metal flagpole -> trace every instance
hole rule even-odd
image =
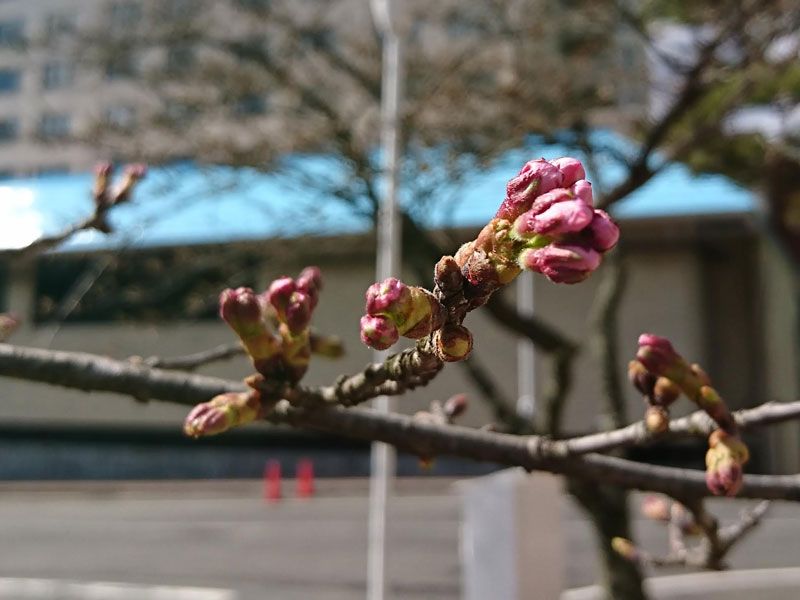
[[[523,418],[529,420],[533,419],[536,410],[535,399],[535,349],[532,341],[527,338],[519,338],[517,350],[518,391],[518,398],[516,410],[518,415]],[[532,316],[534,312],[534,276],[532,272],[525,270],[517,278],[516,300],[518,312],[524,316]]]
[[[398,169],[400,154],[400,106],[402,99],[402,41],[398,31],[391,0],[371,0],[371,9],[377,28],[381,32],[383,45],[381,115],[382,181],[381,189],[383,194],[378,221],[378,240],[376,274],[379,281],[388,277],[400,275],[401,249],[401,228],[397,209]],[[392,488],[396,461],[394,448],[387,444],[376,442],[372,444],[368,536],[367,579],[367,600],[384,600],[387,596],[386,554],[387,504]],[[374,408],[382,412],[389,412],[393,406],[389,396],[380,396],[374,402]],[[375,361],[383,361],[389,354],[385,351],[376,351]]]

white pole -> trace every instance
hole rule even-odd
[[[400,105],[402,97],[402,45],[400,37],[392,26],[390,1],[386,0],[376,11],[376,2],[372,7],[383,38],[382,101],[381,106],[382,186],[383,195],[378,222],[377,277],[379,281],[388,277],[400,275],[401,229],[396,206],[398,183],[400,151]],[[368,536],[367,579],[367,600],[384,600],[387,596],[386,551],[387,506],[395,473],[396,456],[394,448],[387,444],[376,442],[372,444]],[[390,412],[393,404],[388,396],[380,396],[374,402],[374,408],[382,412]],[[383,361],[389,353],[379,350],[375,355],[375,361]]]
[[[536,410],[535,399],[535,349],[531,340],[526,338],[519,338],[517,350],[518,391],[517,414],[521,417],[529,420],[533,418]],[[534,312],[534,277],[532,272],[524,270],[517,279],[516,293],[517,309],[522,316],[532,316]]]

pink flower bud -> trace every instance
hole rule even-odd
[[[721,430],[716,430],[709,436],[709,449],[706,455],[706,482],[709,489],[713,494],[732,496],[738,492],[743,482],[743,466],[749,459],[749,451],[746,445],[736,436],[728,434]]]
[[[645,333],[640,335],[638,340],[639,348],[637,352],[637,360],[643,364],[648,370],[656,375],[668,377],[674,381],[680,381],[682,377],[675,377],[675,371],[685,364],[682,358],[674,349],[668,339],[652,334]]]
[[[282,322],[286,322],[286,317],[285,313],[293,295],[297,290],[296,282],[290,277],[286,276],[282,276],[271,283],[266,293],[267,300],[273,307],[276,312],[278,319]]]
[[[470,331],[465,327],[454,324],[449,324],[436,331],[435,338],[437,356],[442,360],[446,362],[454,362],[465,360],[469,355],[472,349],[473,343],[473,337]]]
[[[0,313],[0,342],[5,341],[19,326],[20,322],[18,318],[12,314],[6,313]]]
[[[536,198],[529,211],[524,212],[530,218],[540,214],[555,205],[559,203],[576,199],[570,191],[564,188],[557,188],[545,193]]]
[[[468,398],[466,394],[457,394],[450,397],[444,404],[443,411],[446,417],[451,420],[456,418],[463,414],[468,409]]]
[[[641,511],[644,516],[653,520],[667,522],[671,520],[671,511],[670,502],[663,497],[654,495],[648,495],[643,498],[641,506]]]
[[[112,174],[113,170],[113,164],[108,161],[103,161],[96,164],[94,168],[94,173],[96,177],[108,177]]]
[[[570,186],[577,181],[585,178],[586,174],[582,164],[579,160],[571,157],[562,157],[550,162],[561,171],[563,178],[561,185],[565,187]]]
[[[619,238],[619,228],[605,211],[598,210],[594,210],[593,217],[589,225],[588,230],[590,236],[590,240],[589,244],[596,250],[600,252],[608,251],[616,245]]]
[[[235,289],[226,289],[220,294],[219,303],[219,315],[241,337],[246,337],[259,330],[262,322],[262,312],[258,297],[251,288],[242,287]]]
[[[221,433],[233,427],[242,425],[253,421],[260,417],[262,411],[260,395],[255,389],[247,392],[231,392],[220,394],[209,401],[195,406],[186,418],[184,425],[184,432],[189,436],[194,438]]]
[[[389,316],[399,325],[405,323],[412,308],[411,290],[408,286],[396,278],[390,277],[382,282],[371,285],[366,292],[366,313],[373,316],[382,315]]]
[[[236,333],[241,340],[256,369],[266,376],[274,376],[276,367],[280,363],[277,359],[280,351],[280,342],[269,330],[263,318],[260,297],[249,288],[225,289],[220,296],[220,315]]]
[[[308,328],[311,318],[313,312],[311,299],[310,295],[301,291],[296,291],[291,296],[284,312],[286,325],[292,334],[296,335]]]
[[[146,165],[140,163],[128,165],[124,169],[122,178],[117,186],[111,194],[110,203],[113,204],[121,203],[127,200],[134,187],[139,181],[145,177],[147,170]]]
[[[586,180],[578,180],[570,187],[570,191],[574,197],[585,201],[589,206],[593,206],[593,195],[592,186],[590,182]]]
[[[554,237],[581,231],[591,223],[594,215],[592,209],[582,200],[567,200],[554,204],[536,215],[531,215],[532,210],[518,217],[514,224],[514,231],[517,236],[524,239],[536,234]]]
[[[518,174],[508,182],[506,198],[494,217],[512,221],[521,214],[530,209],[534,199],[538,196],[562,185],[563,173],[553,164],[543,159],[538,159],[527,162]]]
[[[389,318],[382,316],[364,315],[360,321],[360,336],[363,343],[368,346],[378,350],[386,350],[399,340],[399,333],[396,326]]]
[[[552,244],[543,248],[523,250],[519,258],[520,266],[541,273],[555,283],[577,283],[585,279],[599,266],[601,259],[600,254],[593,250],[574,245]]]
[[[309,295],[311,302],[311,309],[315,309],[318,302],[319,294],[323,287],[321,271],[317,266],[309,266],[302,270],[296,281],[298,290],[302,291]]]

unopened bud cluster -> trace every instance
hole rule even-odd
[[[319,268],[307,267],[297,278],[281,277],[272,282],[266,292],[259,294],[249,288],[225,289],[220,296],[220,316],[238,335],[256,370],[269,381],[281,381],[292,384],[298,382],[307,370],[311,352],[311,339],[309,327],[313,311],[317,305],[322,284]],[[334,354],[336,350],[318,339],[317,345]]]
[[[707,374],[696,364],[691,365],[675,351],[668,339],[651,334],[641,334],[636,359],[630,362],[628,372],[630,381],[644,396],[648,405],[645,417],[645,424],[652,433],[664,432],[669,426],[669,406],[683,393],[709,415],[720,428],[709,437],[709,448],[706,458],[706,478],[709,489],[716,495],[734,495],[741,487],[743,466],[749,459],[747,448],[740,438],[737,425],[726,404],[713,387]]]
[[[110,161],[97,164],[94,171],[95,177],[92,191],[95,204],[99,207],[109,207],[124,202],[130,198],[131,193],[138,182],[145,177],[147,169],[145,164],[130,164],[125,167],[121,176],[116,184],[112,184],[112,180],[114,168]]]
[[[474,241],[461,247],[455,257],[469,283],[477,290],[476,296],[487,298],[490,293],[514,279],[522,268],[541,273],[555,283],[576,283],[588,277],[601,263],[602,255],[616,245],[619,235],[618,227],[604,211],[593,208],[592,185],[586,180],[583,166],[577,159],[567,157],[549,161],[542,159],[529,161],[507,185],[506,197],[495,216]]]
[[[444,308],[431,292],[421,287],[409,286],[392,276],[382,282],[373,284],[366,292],[365,315],[361,318],[360,331],[362,341],[372,348],[383,350],[397,342],[400,336],[412,339],[419,339],[440,328],[444,322]]]

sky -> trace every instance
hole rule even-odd
[[[368,219],[353,214],[343,203],[288,184],[289,179],[245,169],[225,167],[199,167],[188,163],[152,169],[138,186],[131,202],[114,209],[110,219],[117,232],[108,237],[93,231],[81,232],[63,248],[72,249],[119,245],[129,246],[213,242],[286,236],[325,235],[366,231],[372,226]],[[91,196],[92,174],[47,175],[36,178],[0,181],[0,248],[20,248],[43,234],[51,234],[90,214],[93,207]],[[757,204],[754,194],[722,176],[696,176],[683,166],[677,164],[666,166],[660,174],[615,207],[612,212],[619,220],[679,215],[754,212]],[[506,181],[513,177],[526,160],[542,157],[552,159],[566,154],[564,146],[535,144],[525,149],[509,153],[462,185],[443,190],[443,196],[460,199],[457,203],[436,203],[424,214],[425,226],[479,227],[490,219],[503,199]],[[590,172],[588,178],[598,187],[609,189],[625,175],[622,166],[599,158],[599,176]],[[329,162],[309,156],[303,159],[320,173],[328,169],[330,177],[341,176]]]

